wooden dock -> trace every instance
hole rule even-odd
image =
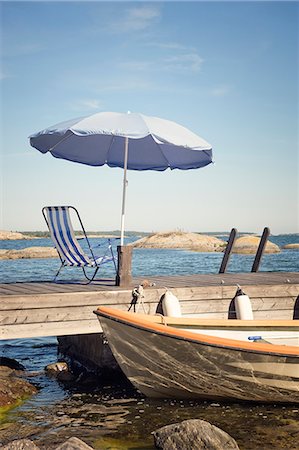
[[[98,321],[93,312],[100,305],[108,305],[127,310],[132,298],[132,288],[141,283],[145,278],[135,278],[132,286],[125,288],[114,286],[114,280],[107,280],[97,281],[90,284],[41,282],[0,284],[0,339],[28,338],[40,336],[55,336],[97,333],[101,331]],[[213,318],[227,318],[229,309],[238,283],[251,298],[255,319],[299,319],[299,273],[267,272],[254,273],[204,274],[185,276],[150,277],[145,279],[156,285],[145,290],[144,307],[146,313],[154,313],[161,295],[165,292],[165,287],[171,290],[180,300],[183,314],[195,314],[202,317]],[[144,312],[141,307],[139,312]]]

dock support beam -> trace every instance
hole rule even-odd
[[[117,246],[118,259],[118,263],[116,279],[116,286],[124,287],[128,287],[132,285],[132,275],[131,271],[132,263],[132,247],[128,246]]]

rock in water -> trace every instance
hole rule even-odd
[[[22,233],[9,231],[1,230],[0,231],[0,240],[17,240],[32,239],[33,237],[34,236],[23,235]]]
[[[178,231],[172,232],[161,232],[150,235],[140,239],[128,245],[137,248],[169,248],[184,249],[202,252],[221,252],[225,249],[226,243],[223,241],[213,236],[207,235],[203,235],[196,233],[190,233]]]
[[[61,372],[65,372],[69,371],[69,368],[67,363],[63,361],[57,361],[59,362],[48,364],[45,368],[46,372],[47,372],[54,375]]]
[[[55,248],[51,247],[39,247],[27,247],[23,249],[18,250],[14,249],[8,250],[0,250],[0,259],[18,259],[41,258],[58,258],[58,254]]]
[[[13,406],[18,400],[23,399],[37,392],[37,389],[27,381],[17,376],[15,370],[10,368],[6,366],[0,366],[0,407],[5,406]]]
[[[236,240],[233,249],[233,253],[248,254],[255,254],[258,248],[260,241],[260,237],[253,235],[245,235],[247,236],[242,236],[237,239]],[[275,244],[269,241],[267,241],[264,252],[267,253],[278,253],[280,252],[280,248]]]
[[[0,366],[4,366],[14,370],[19,370],[24,371],[25,369],[25,368],[22,364],[15,360],[7,357],[1,356],[0,359]]]
[[[227,433],[208,422],[198,419],[192,419],[163,427],[153,432],[156,448],[164,450],[172,450],[193,449],[199,450],[203,449],[216,450],[240,450],[235,440]]]
[[[36,446],[33,441],[32,441],[28,439],[19,439],[21,440],[17,440],[13,441],[2,447],[1,446],[1,450],[39,450],[39,447]]]
[[[45,367],[45,372],[46,370],[47,374],[55,377],[60,381],[70,382],[75,380],[75,377],[71,372],[67,363],[63,361],[58,362],[50,364]]]
[[[291,244],[287,244],[282,247],[284,249],[288,249],[286,250],[290,249],[299,250],[299,243],[289,243]]]
[[[1,447],[1,450],[41,450],[35,444],[34,442],[28,439],[19,439],[21,440],[16,440],[9,443],[3,447]],[[62,444],[55,448],[55,450],[93,450],[93,448],[88,445],[83,441],[75,437],[72,437]]]
[[[69,439],[64,443],[58,446],[55,450],[93,450],[92,448],[83,441],[75,437],[73,437]]]

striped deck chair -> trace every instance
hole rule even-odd
[[[89,283],[93,281],[100,267],[105,263],[112,262],[116,273],[116,259],[114,256],[110,239],[108,239],[108,244],[103,256],[96,256],[95,251],[91,246],[77,209],[71,206],[47,206],[42,209],[42,212],[49,229],[54,245],[58,252],[61,261],[61,265],[54,279],[55,282],[62,268],[66,266],[74,266],[81,267],[85,276]],[[70,210],[73,210],[76,214],[79,222],[90,253],[90,256],[83,250],[75,235],[70,215]],[[90,267],[95,269],[92,277],[88,277],[85,267]]]

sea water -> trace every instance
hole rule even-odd
[[[45,338],[0,341],[0,355],[15,359],[24,365],[31,374],[29,380],[39,388],[38,393],[4,416],[0,422],[0,445],[12,440],[27,437],[33,440],[41,447],[51,449],[72,436],[77,436],[95,448],[108,449],[153,449],[153,439],[150,433],[161,426],[192,418],[197,418],[206,420],[223,429],[233,436],[241,449],[278,449],[297,449],[299,433],[299,405],[263,405],[235,403],[196,401],[155,400],[145,398],[122,377],[112,380],[77,380],[73,382],[60,382],[44,373],[44,366],[57,360],[57,341],[55,337]],[[203,273],[218,273],[223,254],[215,253],[200,253],[182,250],[152,249],[134,249],[132,266],[134,276],[177,275]],[[0,260],[0,282],[52,281],[59,265],[57,259],[26,259],[22,260]],[[284,271],[297,272],[299,268],[299,252],[295,250],[284,250],[276,254],[264,254],[259,271]],[[251,270],[254,255],[232,255],[227,272],[247,272]],[[29,241],[0,241],[0,249],[19,249],[31,246],[51,246],[50,239],[37,239]],[[272,236],[270,240],[280,246],[290,243],[299,243],[299,234]],[[64,269],[61,279],[79,279],[81,275],[80,271]],[[98,246],[99,254],[104,249],[104,239],[92,239],[93,245]],[[106,266],[102,273],[103,277],[113,276],[113,272]],[[227,240],[227,234],[220,238]]]

